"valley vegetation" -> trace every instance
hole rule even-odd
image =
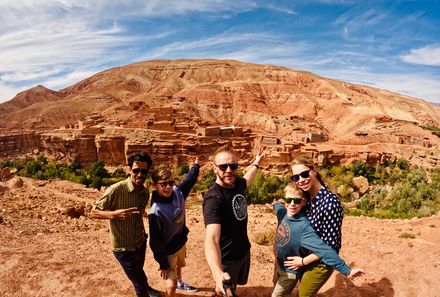
[[[402,158],[393,163],[389,163],[373,167],[360,161],[356,161],[344,166],[331,166],[322,168],[321,173],[329,183],[330,187],[337,193],[344,205],[346,214],[358,216],[362,215],[380,218],[406,218],[430,216],[440,211],[440,167],[429,169],[418,167],[411,167],[407,161]],[[42,180],[61,179],[83,184],[88,187],[99,189],[110,185],[129,176],[123,168],[117,168],[113,172],[109,172],[102,161],[97,161],[90,166],[83,168],[77,163],[50,162],[45,156],[40,156],[35,159],[21,159],[0,162],[0,168],[9,168],[18,175]],[[283,189],[290,180],[289,176],[281,177],[259,171],[253,183],[247,190],[248,197],[253,204],[271,203],[274,199],[284,198]],[[202,173],[192,191],[201,193],[206,192],[209,187],[215,180],[215,174],[212,169]],[[368,190],[362,195],[355,195],[355,186],[352,179],[361,176],[368,180]],[[179,180],[189,171],[189,165],[177,165],[173,167],[174,176]]]

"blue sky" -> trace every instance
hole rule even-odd
[[[247,62],[278,65],[311,72],[323,76],[385,89],[430,101],[440,103],[440,0],[413,1],[323,0],[296,1],[218,0],[97,0],[93,1],[61,0],[7,0],[0,3],[0,103],[11,99],[16,93],[40,84],[55,90],[69,86],[99,71],[140,61],[156,59],[203,58],[234,59]]]

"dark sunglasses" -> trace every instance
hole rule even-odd
[[[168,181],[160,182],[156,183],[158,184],[162,187],[165,188],[167,186],[173,187],[174,183],[175,183],[174,180],[170,180]]]
[[[232,170],[237,170],[239,165],[238,163],[232,163],[228,164],[223,164],[215,165],[222,171],[226,171],[228,167]]]
[[[142,173],[143,175],[147,175],[148,171],[148,169],[146,169],[134,168],[133,170],[132,168],[132,172],[135,174]]]
[[[307,170],[295,175],[293,175],[290,177],[292,181],[297,182],[299,181],[300,177],[305,178],[309,178],[311,169],[309,169]]]
[[[295,197],[285,197],[285,200],[287,204],[290,204],[293,200],[294,204],[300,204],[303,200],[305,198]]]

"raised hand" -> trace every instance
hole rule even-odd
[[[264,158],[265,154],[264,148],[262,147],[260,147],[257,152],[255,159],[254,164],[257,164],[258,165],[260,161]]]

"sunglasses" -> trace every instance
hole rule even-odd
[[[174,183],[175,183],[174,180],[168,180],[170,181],[158,182],[157,184],[164,188],[168,186],[173,187]]]
[[[237,163],[232,163],[228,164],[223,164],[215,165],[222,171],[226,171],[228,167],[233,171],[238,169],[239,164]]]
[[[147,175],[148,171],[148,169],[146,169],[134,168],[133,170],[132,168],[132,172],[135,174],[142,173],[143,175]]]
[[[296,197],[292,198],[294,197],[285,197],[285,200],[287,204],[290,204],[293,200],[294,204],[300,204],[303,200],[305,198]]]
[[[298,174],[293,175],[290,177],[292,181],[297,182],[299,181],[300,177],[305,178],[309,178],[311,169],[309,169],[307,170],[302,172]]]

